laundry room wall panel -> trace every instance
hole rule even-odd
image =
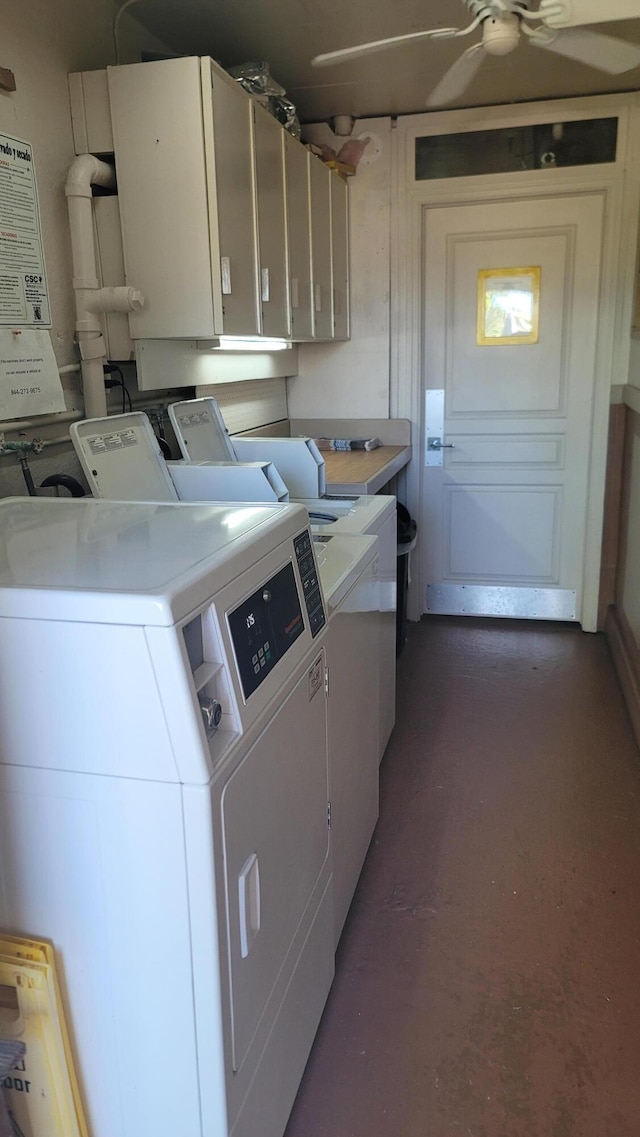
[[[633,334],[631,344],[628,383],[612,392],[613,402],[610,421],[606,512],[603,545],[603,567],[601,579],[601,623],[604,627],[635,732],[640,743],[640,590],[637,585],[640,578],[640,338]]]

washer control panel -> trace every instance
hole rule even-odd
[[[312,637],[316,636],[326,624],[326,619],[311,536],[307,529],[294,540],[294,547],[303,589],[305,603]]]

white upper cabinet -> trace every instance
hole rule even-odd
[[[335,173],[331,178],[331,218],[332,240],[332,268],[333,334],[335,339],[344,340],[349,339],[349,282],[348,259],[348,185]]]
[[[288,337],[291,332],[289,301],[285,199],[284,130],[277,120],[256,103],[252,102],[258,221],[259,276],[263,336]]]
[[[255,102],[240,85],[209,58],[190,57],[107,68],[108,87],[127,283],[144,291],[145,306],[128,317],[133,339],[203,339],[226,335],[329,339],[348,337],[347,186]],[[89,84],[80,74],[70,78],[75,139],[88,139],[98,93],[106,97],[104,85]]]
[[[314,338],[328,340],[333,339],[332,270],[331,232],[331,171],[317,158],[310,156],[309,164],[310,184],[312,249],[312,291],[314,318]]]
[[[292,334],[292,339],[310,339],[313,335],[312,283],[311,274],[311,244],[309,178],[309,162],[313,159],[309,152],[286,131],[284,133],[287,229],[288,238],[289,276]]]
[[[260,334],[251,103],[243,90],[208,59],[186,58],[110,68],[108,73],[115,156],[127,282],[134,282],[145,294],[145,306],[129,318],[134,338],[204,338],[221,334]]]

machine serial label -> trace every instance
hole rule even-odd
[[[308,674],[309,678],[309,702],[313,699],[323,685],[323,677],[322,656],[319,656],[310,669]]]
[[[210,416],[208,410],[203,410],[187,414],[178,415],[178,420],[183,428],[187,428],[196,425],[210,422]]]
[[[106,435],[98,436],[88,439],[88,444],[92,454],[96,455],[138,444],[135,431],[131,429],[112,433]]]

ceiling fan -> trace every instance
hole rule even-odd
[[[466,28],[440,28],[415,32],[345,48],[316,56],[311,62],[316,67],[329,66],[406,43],[429,39],[445,39],[463,37],[481,27],[482,41],[470,47],[461,55],[427,98],[425,105],[435,107],[447,104],[462,95],[477,73],[486,55],[504,56],[514,51],[523,32],[531,44],[612,75],[620,74],[640,66],[640,45],[588,30],[583,25],[640,17],[640,0],[541,0],[535,9],[530,7],[530,0],[461,0],[473,18]]]

